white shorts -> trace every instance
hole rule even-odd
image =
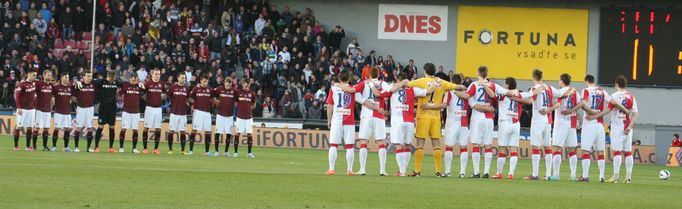
[[[54,120],[55,126],[54,124],[55,129],[66,128],[70,129],[72,125],[72,120],[71,115],[67,114],[63,114],[55,113],[54,116]]]
[[[37,110],[36,109],[35,122],[35,127],[38,128],[50,128],[51,124],[51,113],[49,112],[44,112]]]
[[[127,129],[138,130],[139,128],[140,113],[132,113],[122,112],[122,127],[123,129]]]
[[[337,144],[354,145],[355,143],[355,126],[353,125],[344,125],[341,123],[336,123],[332,122],[330,129],[330,144]]]
[[[618,151],[626,151],[624,152],[632,151],[632,139],[633,135],[632,130],[627,134],[624,133],[624,127],[614,126],[612,124],[611,129],[610,135],[611,141],[611,150]]]
[[[536,123],[532,124],[531,125],[530,135],[531,137],[531,145],[534,146],[550,146],[551,144],[551,129],[552,129],[550,124]]]
[[[446,146],[457,146],[464,147],[468,145],[468,136],[469,130],[467,127],[463,127],[461,126],[461,122],[453,123],[448,123],[446,122],[444,131],[445,139],[444,141]]]
[[[192,129],[198,131],[205,131],[209,132],[212,130],[211,123],[212,123],[211,114],[208,112],[203,111],[195,109],[193,113],[192,124]]]
[[[384,140],[386,137],[386,129],[385,120],[373,117],[366,117],[361,119],[359,131],[358,138],[368,140],[372,135],[374,140]]]
[[[517,147],[519,146],[520,132],[520,124],[518,123],[514,123],[510,121],[501,121],[500,123],[499,121],[498,138],[498,146],[502,146],[500,147],[506,146]]]
[[[187,119],[186,115],[180,115],[170,114],[169,129],[172,131],[178,131],[182,132],[186,131]]]
[[[75,128],[92,128],[93,126],[94,111],[94,107],[86,107],[88,108],[77,107],[76,110],[76,115],[77,127]]]
[[[159,107],[154,107],[146,106],[144,116],[144,127],[147,128],[152,128],[159,129],[161,128],[162,114],[162,109]]]
[[[404,122],[396,122],[391,125],[390,132],[390,137],[391,143],[396,144],[411,144],[412,140],[414,137],[415,128],[415,124],[414,123]]]
[[[576,130],[575,128],[565,127],[555,127],[553,130],[553,137],[552,144],[553,146],[564,147],[577,147],[577,135]]]
[[[33,127],[36,113],[35,109],[28,110],[24,109],[22,109],[22,115],[16,114],[16,127],[19,128],[31,128]]]
[[[243,119],[237,118],[236,123],[236,127],[238,135],[239,134],[252,134],[253,130],[253,119]]]
[[[605,147],[605,134],[604,127],[600,124],[591,124],[582,127],[581,134],[581,149],[587,151],[592,151],[594,147],[594,151],[604,151]]]
[[[492,135],[494,130],[494,123],[492,119],[481,119],[477,120],[473,120],[471,126],[471,143],[476,144],[491,145],[493,141],[492,139]]]
[[[216,132],[214,133],[223,134],[232,134],[232,129],[234,122],[234,120],[232,116],[228,117],[217,115],[216,118]]]

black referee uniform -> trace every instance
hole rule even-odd
[[[117,92],[119,85],[118,81],[110,82],[104,78],[103,80],[99,80],[96,84],[99,91],[96,97],[99,102],[98,122],[99,126],[96,132],[96,145],[98,145],[100,140],[102,136],[103,126],[108,124],[109,132],[109,149],[113,149],[113,144],[115,137],[115,127],[117,107],[116,105],[117,97]]]

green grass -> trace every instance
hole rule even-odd
[[[360,177],[330,176],[321,175],[327,168],[327,151],[312,150],[255,148],[257,159],[247,159],[244,146],[240,158],[206,157],[202,155],[203,145],[196,146],[200,154],[192,156],[166,155],[164,143],[162,155],[139,155],[127,153],[111,154],[107,153],[19,152],[11,151],[11,137],[0,137],[0,208],[281,208],[560,208],[679,208],[679,194],[682,189],[682,168],[670,168],[673,178],[667,181],[658,180],[658,171],[665,167],[635,164],[633,184],[573,183],[565,179],[568,175],[568,162],[564,161],[562,169],[564,179],[559,182],[508,180],[437,178],[430,176],[433,172],[433,159],[428,155],[425,160],[423,173],[430,174],[420,178],[396,177],[381,177],[377,175],[378,159],[376,153],[370,153],[368,161],[369,176]],[[520,160],[517,170],[517,178],[530,173],[530,160]],[[393,173],[397,168],[393,153],[388,153],[388,173]],[[344,151],[339,151],[336,171],[343,171],[345,167]],[[596,163],[592,163],[591,175],[595,182],[597,174]],[[455,158],[453,165],[455,172],[459,169],[459,160]],[[612,174],[612,167],[609,163],[606,170],[607,177]],[[541,162],[541,174],[545,163]]]

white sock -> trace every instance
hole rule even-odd
[[[354,155],[354,149],[352,148],[348,149],[346,149],[346,153],[347,167],[347,171],[353,172]]]
[[[379,158],[380,162],[380,174],[387,174],[386,171],[385,166],[386,168],[386,158],[387,152],[385,148],[380,148],[378,151]]]
[[[330,146],[328,155],[329,165],[329,170],[334,170],[335,168],[335,162],[337,158],[337,147],[331,147]]]
[[[552,166],[553,163],[552,162],[553,157],[552,153],[545,153],[546,172],[545,176],[547,176],[547,177],[551,176]]]
[[[502,173],[506,159],[504,156],[498,156],[497,163],[497,170],[496,174],[502,174]]]
[[[411,151],[409,149],[405,149],[407,150],[404,153],[404,158],[403,156],[404,164],[405,172],[407,172],[406,170],[408,169],[410,160],[411,160]],[[405,175],[406,175],[406,173],[402,173]]]
[[[460,155],[460,174],[465,174],[465,172],[468,162],[468,152],[461,152]]]
[[[403,158],[404,156],[402,151],[398,152],[396,152],[396,159],[398,166],[399,170],[397,171],[402,174],[404,165],[404,161]]]
[[[559,177],[560,175],[560,168],[562,161],[562,155],[560,154],[556,155],[553,155],[553,176]]]
[[[451,173],[451,167],[453,156],[453,152],[451,151],[447,151],[447,148],[444,154],[445,172],[447,174]]]
[[[604,178],[605,162],[605,160],[598,160],[599,173],[599,177],[600,179]]]
[[[474,170],[473,169],[473,174],[475,175],[479,174],[480,168],[480,151],[478,152],[475,151],[471,153],[473,166]]]
[[[492,161],[493,155],[492,157],[492,152],[485,152],[484,155],[485,164],[484,165],[484,174],[489,174],[490,169]]]
[[[366,163],[368,152],[367,148],[360,148],[359,152],[359,156],[360,168],[359,173],[366,173]]]
[[[621,168],[622,157],[621,155],[617,155],[613,157],[613,165],[614,173],[613,175],[614,179],[618,179],[619,177],[620,168]]]
[[[583,172],[582,177],[584,178],[588,178],[589,176],[589,172],[591,160],[588,158],[583,158],[582,161],[582,168]]]
[[[634,162],[633,161],[633,157],[631,154],[630,156],[626,156],[625,160],[626,174],[626,179],[631,179],[633,166]]]
[[[510,175],[514,175],[516,166],[517,164],[518,158],[517,156],[514,156],[510,157],[510,168],[509,173]]]
[[[534,177],[538,177],[539,169],[540,158],[541,158],[540,154],[533,154],[532,157],[532,176]]]
[[[575,179],[576,177],[577,160],[577,156],[575,154],[569,157],[569,162],[570,168],[571,178]]]

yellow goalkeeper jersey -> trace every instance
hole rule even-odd
[[[439,85],[436,81],[436,78],[432,77],[425,77],[419,79],[408,82],[408,86],[412,87],[416,87],[424,89],[428,89],[431,85],[437,85],[436,89],[430,94],[425,97],[417,97],[417,104],[418,106],[416,116],[417,119],[421,118],[440,119],[440,110],[422,110],[421,105],[426,103],[439,104],[443,101],[443,97],[445,92],[456,89],[457,85],[443,80],[441,80]]]

